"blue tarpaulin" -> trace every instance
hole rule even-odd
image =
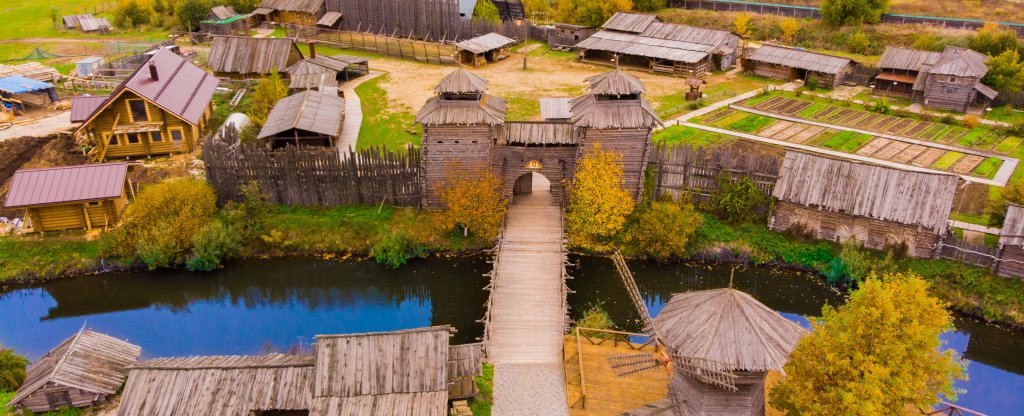
[[[9,77],[0,78],[0,99],[4,99],[2,105],[8,109],[15,109],[15,102],[7,102],[7,99],[11,99],[14,95],[44,91],[46,92],[51,102],[56,102],[58,98],[54,85],[52,84],[21,76],[11,76]]]

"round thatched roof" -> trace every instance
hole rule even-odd
[[[440,94],[444,93],[455,94],[485,93],[488,82],[483,78],[463,68],[460,68],[444,77],[435,88],[435,92]]]
[[[590,93],[600,95],[622,95],[643,94],[645,89],[641,81],[635,77],[620,70],[615,70],[588,78],[587,81],[590,85]]]
[[[755,371],[782,370],[798,340],[807,333],[803,328],[764,305],[749,295],[733,288],[724,288],[675,294],[653,322],[657,335],[681,356],[732,364],[734,370]]]

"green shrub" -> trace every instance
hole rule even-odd
[[[596,302],[588,305],[581,318],[576,323],[576,327],[603,330],[615,330],[615,324],[606,310],[602,306],[604,302]],[[610,339],[617,338],[622,338],[617,335],[601,332],[587,332],[586,334],[592,338]]]
[[[243,241],[241,233],[233,227],[227,226],[219,220],[214,220],[205,225],[193,239],[192,255],[188,260],[186,268],[191,271],[210,271],[216,269],[225,259],[238,254],[241,250]]]
[[[873,102],[868,108],[868,110],[876,113],[883,114],[888,114],[892,112],[892,107],[889,101],[885,97],[880,97]]]
[[[861,31],[858,31],[849,36],[847,43],[849,51],[858,54],[867,54],[870,52],[871,44],[871,40],[865,32]]]
[[[488,363],[484,363],[482,367],[482,374],[474,378],[478,389],[478,393],[470,402],[470,407],[474,416],[491,416],[493,397],[493,386],[494,368],[493,364]]]
[[[119,5],[114,11],[114,22],[117,27],[127,28],[135,28],[150,23],[153,18],[153,10],[141,5],[135,0],[130,0]]]
[[[694,232],[700,225],[703,219],[693,206],[687,201],[677,203],[670,199],[654,202],[635,212],[628,226],[627,238],[630,255],[661,260],[682,257],[685,253],[688,245]]]
[[[24,381],[26,376],[26,367],[30,362],[23,356],[19,355],[12,350],[0,347],[0,392],[11,391],[17,390]],[[1,406],[7,403],[0,403]]]
[[[371,251],[371,255],[375,258],[376,262],[392,268],[397,268],[407,263],[410,258],[422,257],[425,250],[421,245],[416,244],[403,233],[392,231],[384,234],[374,245]]]
[[[804,86],[807,90],[812,91],[816,90],[819,84],[819,82],[818,78],[812,77],[808,77],[805,81],[805,82]]]
[[[749,176],[745,176],[739,180],[732,180],[724,173],[719,179],[719,189],[715,196],[715,203],[718,215],[729,222],[749,222],[757,218],[757,210],[762,204],[770,203],[769,198],[760,190]]]

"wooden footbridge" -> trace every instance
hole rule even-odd
[[[489,286],[491,293],[485,318],[485,345],[489,361],[495,365],[493,414],[497,416],[538,415],[567,415],[568,411],[563,364],[563,339],[567,326],[566,256],[561,208],[552,202],[550,191],[536,188],[533,193],[516,196],[507,213],[505,226],[500,239]]]

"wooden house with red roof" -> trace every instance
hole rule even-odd
[[[170,50],[159,50],[98,105],[94,98],[73,101],[72,113],[78,112],[76,119],[82,120],[74,134],[94,147],[90,155],[97,161],[109,159],[191,152],[212,113],[212,98],[218,84],[218,79]]]
[[[52,168],[20,170],[14,174],[4,205],[7,209],[18,208],[25,209],[26,230],[31,232],[76,229],[106,228],[117,224],[127,204],[130,191],[127,178],[127,162],[119,163],[71,166]]]

